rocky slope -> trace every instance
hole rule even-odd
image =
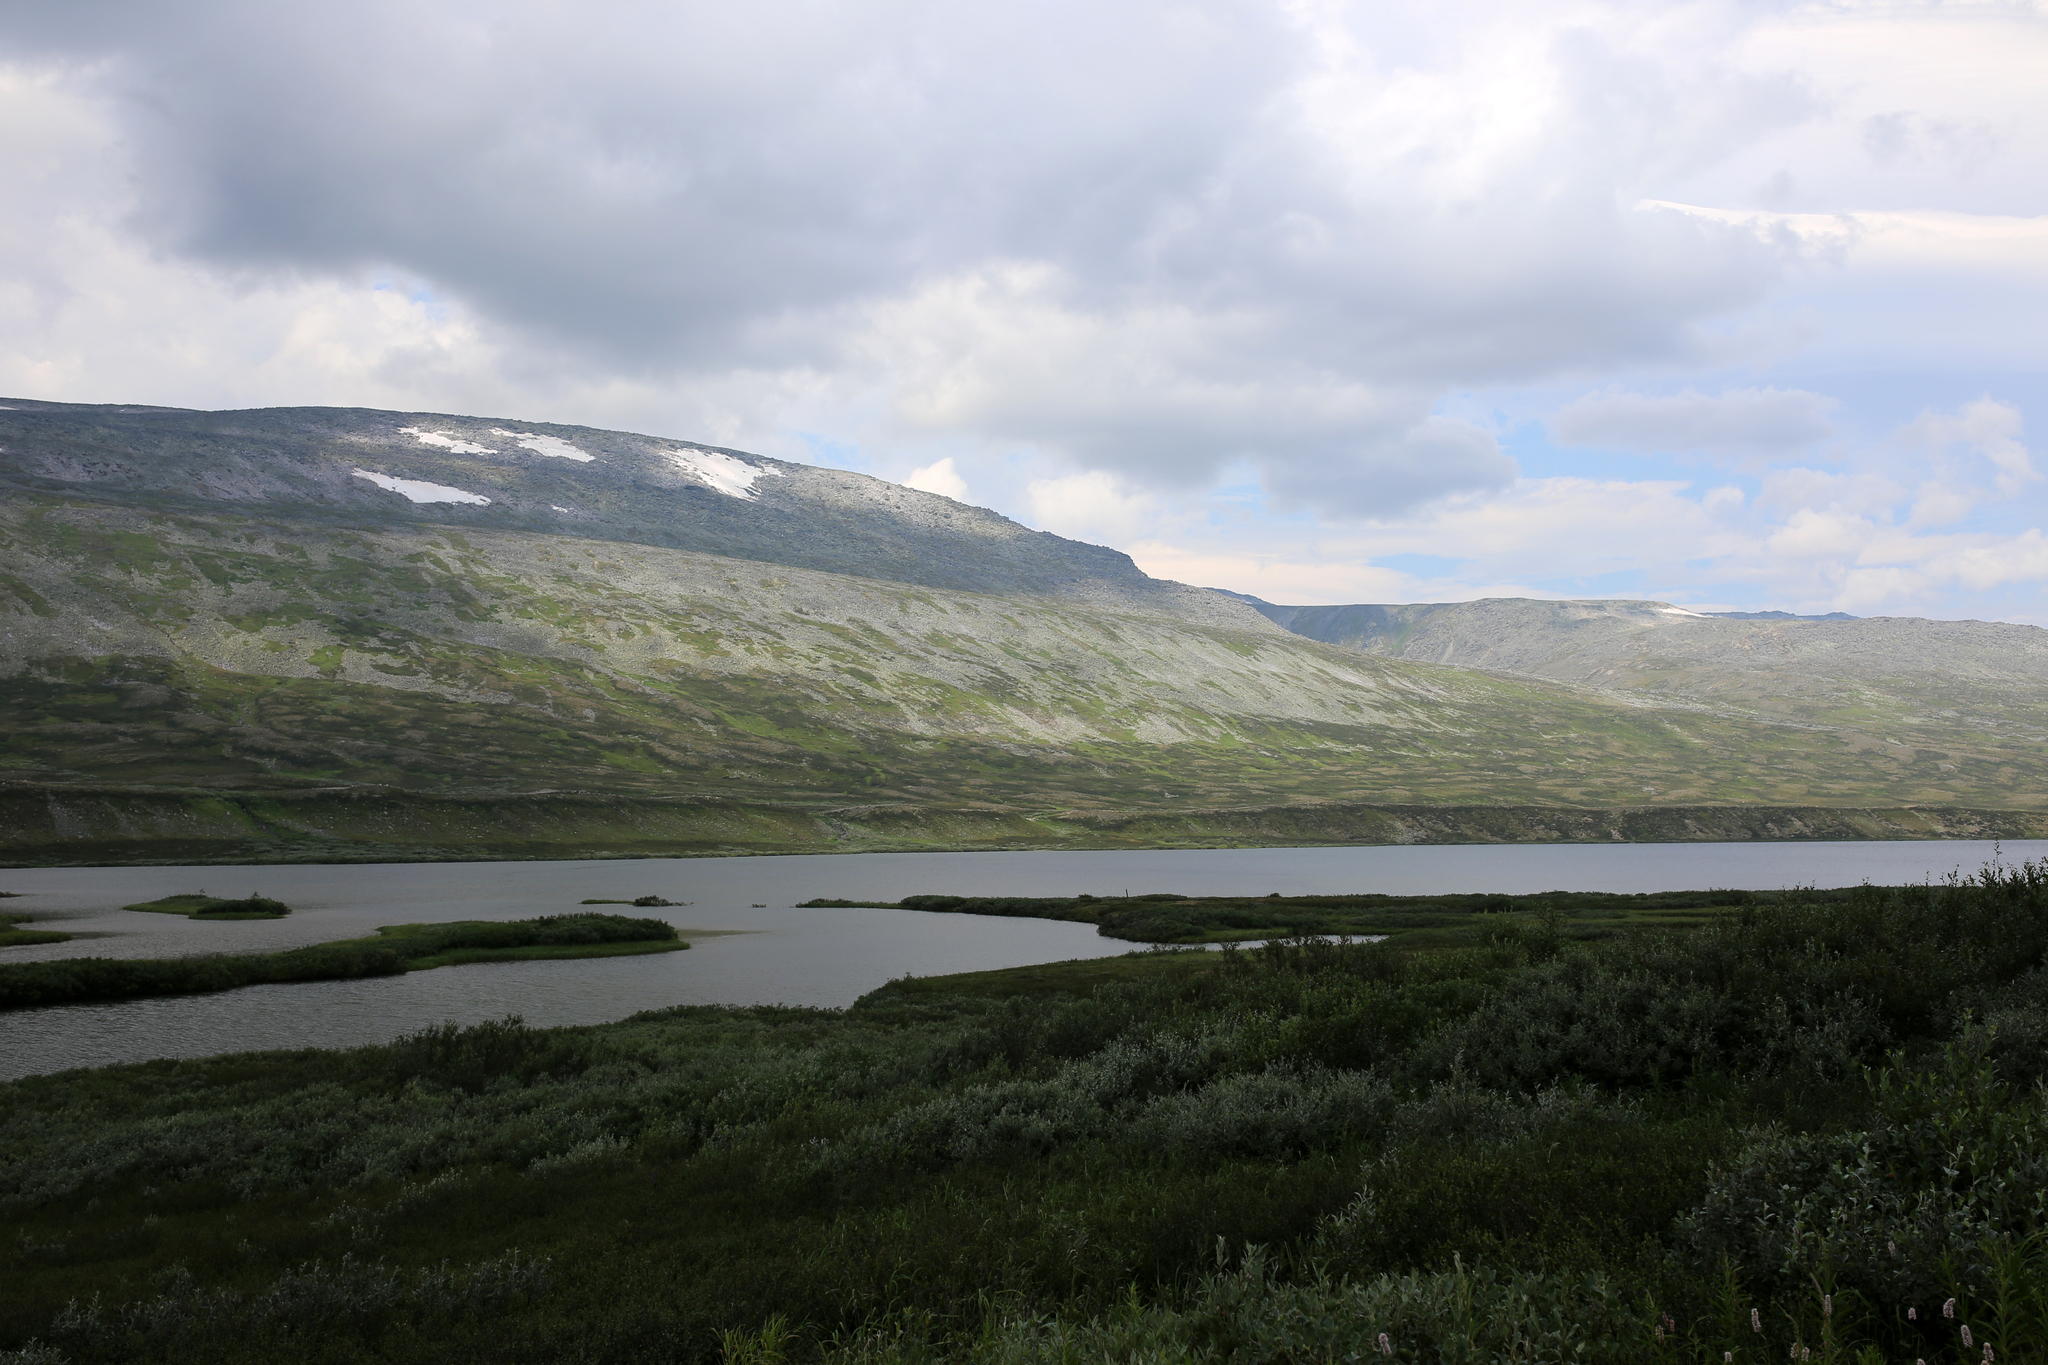
[[[1160,612],[1249,629],[1265,628],[1258,614],[1215,593],[1150,578],[1120,552],[1031,530],[993,512],[867,476],[631,433],[463,416],[342,409],[277,409],[225,412],[45,403],[0,399],[0,491],[71,493],[126,506],[200,513],[247,512],[333,525],[511,530],[675,548],[905,583],[989,593],[1023,592]]]

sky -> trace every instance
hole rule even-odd
[[[2048,15],[2034,2],[1606,3],[936,0],[363,1],[318,7],[253,0],[4,0],[0,18],[0,395],[192,407],[365,406],[622,428],[857,470],[993,508],[1037,528],[1126,549],[1151,573],[1290,603],[1446,601],[1492,596],[1653,598],[1695,607],[2048,622],[2048,207]]]

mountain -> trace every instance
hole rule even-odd
[[[1867,732],[1888,744],[1978,747],[2007,752],[2023,763],[2026,751],[2048,742],[2048,631],[2022,624],[1906,618],[1794,617],[1783,613],[1705,614],[1654,601],[1491,599],[1458,603],[1309,607],[1283,606],[1237,597],[1294,634],[1387,658],[1452,664],[1708,707],[1726,714]],[[2032,801],[2035,794],[2020,782],[2008,799]]]
[[[98,502],[203,515],[260,511],[315,525],[512,531],[665,547],[912,584],[987,593],[1032,593],[1110,606],[1135,607],[1250,629],[1263,628],[1255,613],[1207,591],[1149,578],[1121,552],[1031,530],[993,512],[874,478],[715,447],[589,428],[448,415],[344,409],[279,409],[220,413],[161,408],[73,405],[9,399],[0,408],[0,490],[83,494]]]
[[[1828,837],[2034,831],[2048,761],[1995,726],[1949,725],[1940,743],[1901,743],[1846,716],[1825,722],[1594,680],[1532,676],[1511,658],[1423,662],[1291,634],[1250,602],[1145,576],[1127,557],[880,480],[660,438],[496,419],[324,409],[212,413],[3,401],[0,424],[0,857],[13,861],[192,857],[501,856],[871,847],[1533,838]]]

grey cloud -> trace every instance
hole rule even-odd
[[[1398,156],[1380,144],[1403,127],[1333,123],[1305,102],[1308,85],[1369,107],[1391,84],[1370,61],[1332,75],[1326,44],[1286,7],[1215,0],[945,4],[930,0],[583,7],[370,0],[337,8],[220,0],[82,0],[0,20],[0,52],[69,64],[117,108],[137,159],[135,229],[158,248],[242,272],[406,271],[518,339],[510,364],[663,375],[802,370],[884,400],[903,426],[1030,444],[1155,483],[1196,481],[1240,457],[1262,464],[1276,493],[1361,515],[1499,483],[1511,468],[1486,436],[1425,417],[1444,388],[1578,374],[1616,361],[1687,358],[1703,321],[1763,297],[1780,262],[1752,233],[1691,216],[1620,208],[1639,188],[1809,112],[1796,88],[1625,56],[1586,31],[1559,38],[1549,58],[1567,97],[1529,120],[1526,151],[1461,176],[1445,168],[1467,152],[1456,119]],[[1028,301],[1051,320],[1030,338],[927,332],[915,357],[887,329],[928,326],[928,313],[894,304],[1008,262],[1043,266],[1053,281]],[[1445,11],[1445,53],[1455,62],[1458,13]]]
[[[1569,445],[1642,453],[1697,453],[1721,455],[1768,455],[1799,449],[1832,434],[1827,415],[1837,404],[1832,398],[1802,390],[1748,389],[1707,396],[1688,390],[1668,397],[1619,392],[1589,395],[1566,406],[1548,423],[1552,438]]]
[[[1490,433],[1468,423],[1433,416],[1354,451],[1336,453],[1315,461],[1274,462],[1266,469],[1266,484],[1282,509],[1307,505],[1340,518],[1391,520],[1446,495],[1494,491],[1512,482],[1518,470]]]
[[[1068,2],[975,11],[927,3],[717,6],[491,7],[372,0],[349,6],[88,4],[71,25],[45,15],[38,44],[88,60],[113,55],[101,76],[142,152],[138,228],[161,245],[235,268],[400,266],[503,321],[618,357],[744,362],[750,325],[866,295],[994,254],[1102,256],[1142,234],[1166,182],[1202,179],[1218,144],[1280,74],[1274,24],[1224,6],[1141,5],[1110,10]]]

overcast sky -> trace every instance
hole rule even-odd
[[[1286,602],[1429,601],[1492,595],[1651,597],[1698,606],[2048,621],[2048,461],[2032,453],[2048,416],[2048,18],[2035,3],[1432,3],[753,0],[749,3],[395,0],[316,6],[252,0],[5,0],[0,23],[0,394],[186,406],[363,405],[629,428],[857,469],[992,507],[1043,529],[1120,546],[1152,572]]]

